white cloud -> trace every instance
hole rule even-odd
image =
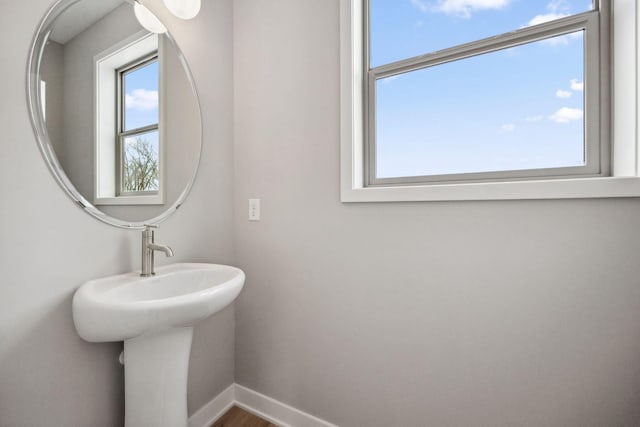
[[[566,35],[562,35],[564,36],[558,36],[547,39],[542,40],[542,42],[552,46],[556,46],[563,45],[563,46],[568,45],[570,41],[568,36]]]
[[[561,98],[569,98],[572,96],[572,92],[563,90],[557,90],[556,93],[556,97]]]
[[[437,4],[433,8],[433,10],[444,13],[458,16],[470,19],[472,12],[483,10],[498,10],[507,6],[513,0],[438,0]],[[421,0],[412,0],[412,4],[425,2]]]
[[[521,28],[537,25],[556,20],[563,18],[570,15],[569,13],[557,13],[554,8],[552,12],[544,14],[539,14],[534,17],[525,25]],[[576,39],[582,37],[582,31],[578,31],[576,32],[561,36],[556,36],[542,41],[553,46],[563,45],[567,45],[572,39]]]
[[[533,116],[529,116],[524,119],[528,122],[538,122],[543,120],[544,118],[544,116],[540,115],[537,115]]]
[[[515,124],[511,123],[509,124],[505,124],[501,126],[501,131],[506,132],[511,132],[515,130],[516,126]]]
[[[569,3],[565,0],[551,0],[547,6],[547,9],[553,12],[556,12],[560,10],[568,10],[570,7]]]
[[[143,89],[134,89],[131,93],[127,93],[125,97],[125,102],[126,108],[128,108],[140,111],[149,111],[158,108],[158,91],[154,91]]]
[[[581,30],[577,32],[571,33],[542,40],[542,42],[546,43],[552,46],[567,45],[571,42],[572,39],[580,39],[583,35]]]
[[[530,26],[537,25],[563,18],[571,15],[569,3],[565,0],[551,0],[546,7],[548,12],[546,13],[536,15],[525,25],[522,28]],[[546,43],[553,46],[564,45],[568,45],[572,39],[574,39],[582,37],[582,30],[562,36],[558,36],[543,40]]]
[[[401,74],[397,74],[378,80],[380,81],[384,84],[389,84],[391,83],[402,76]]]
[[[531,26],[540,24],[556,20],[568,16],[568,14],[564,14],[560,13],[560,14],[551,12],[553,13],[541,14],[537,15],[529,21],[527,26]]]
[[[419,9],[420,11],[424,13],[428,12],[429,7],[428,6],[426,2],[422,0],[411,0],[412,5]]]
[[[557,123],[567,123],[578,120],[582,119],[584,114],[582,109],[578,109],[566,107],[562,107],[562,108],[555,112],[553,115],[549,116],[549,119]]]
[[[577,81],[579,80],[577,79],[572,79],[571,82],[571,89],[575,91],[580,91],[580,92],[584,90],[584,82]]]

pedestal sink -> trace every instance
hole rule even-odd
[[[125,389],[125,427],[187,427],[187,375],[193,328],[195,324],[228,306],[239,295],[246,277],[240,269],[226,265],[195,263],[180,263],[157,268],[155,277],[141,277],[135,272],[92,280],[82,285],[76,292],[73,299],[73,315],[76,328],[82,338],[91,342],[124,341]]]

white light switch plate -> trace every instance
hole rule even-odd
[[[259,221],[260,219],[260,199],[249,199],[249,220],[252,221]]]

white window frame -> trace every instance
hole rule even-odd
[[[165,150],[163,126],[164,116],[163,99],[162,95],[165,84],[162,69],[162,58],[164,54],[164,38],[146,31],[141,31],[100,53],[94,57],[94,129],[95,133],[94,162],[94,205],[163,205],[165,200],[165,185],[164,181],[165,161]],[[155,51],[158,53],[160,98],[158,127],[159,133],[159,161],[160,169],[159,174],[160,190],[151,194],[119,195],[117,172],[117,165],[119,153],[117,146],[117,122],[116,71],[124,65]]]
[[[126,88],[125,81],[126,75],[155,62],[159,65],[159,60],[157,51],[155,51],[136,59],[133,64],[128,64],[116,70],[117,78],[116,90],[117,110],[116,116],[117,120],[116,139],[116,169],[117,173],[116,180],[116,193],[118,197],[149,196],[153,196],[158,194],[159,190],[135,191],[125,191],[123,180],[125,157],[125,141],[127,138],[145,134],[152,131],[159,131],[159,116],[158,122],[148,125],[132,129],[125,130],[126,116]],[[158,168],[160,164],[158,158]]]
[[[605,156],[610,155],[611,169],[608,176],[549,179],[540,178],[516,181],[470,182],[439,183],[416,185],[367,186],[365,182],[364,107],[364,84],[365,74],[363,56],[363,0],[340,0],[341,94],[341,201],[348,202],[467,200],[533,199],[632,197],[640,196],[640,186],[638,136],[638,49],[640,38],[636,31],[640,17],[640,9],[635,0],[614,0],[611,6],[612,38],[611,49],[612,63],[610,67],[601,68],[601,72],[611,72],[612,107],[612,141]]]

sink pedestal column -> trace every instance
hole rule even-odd
[[[192,326],[161,331],[155,331],[124,341],[125,391],[125,427],[188,427],[187,401],[187,384],[189,360],[193,331]]]

